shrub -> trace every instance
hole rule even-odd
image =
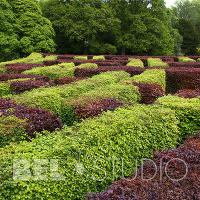
[[[130,58],[132,59],[130,59],[129,57],[130,62],[125,66],[131,66],[140,67],[144,67],[144,66],[143,62],[139,59]]]
[[[168,67],[168,64],[164,62],[159,58],[148,58],[147,61],[148,67]]]
[[[7,73],[7,69],[3,67],[1,68],[0,66],[0,73]]]
[[[165,90],[166,86],[166,75],[165,70],[159,69],[150,69],[152,70],[147,70],[143,72],[143,73],[139,75],[133,76],[132,80],[136,82],[149,83],[156,83],[162,86],[163,90]]]
[[[166,77],[167,87],[166,91],[173,94],[177,92],[179,90],[187,89],[191,89],[194,90],[199,88],[200,86],[200,69],[195,68],[189,69],[191,68],[168,68],[170,69],[166,69]]]
[[[8,64],[7,63],[6,68],[9,73],[14,73],[18,74],[23,72],[24,71],[29,70],[36,67],[43,67],[43,65],[39,64],[32,64],[28,63],[30,64],[24,63],[17,63],[13,64]]]
[[[0,83],[0,97],[2,97],[12,93],[12,91],[9,84],[7,83]]]
[[[113,111],[118,107],[122,106],[128,103],[125,103],[127,102],[116,100],[114,97],[113,99],[109,98],[104,98],[102,99],[94,101],[90,100],[89,100],[83,104],[84,103],[79,103],[79,102],[74,106],[74,110],[75,114],[79,119],[83,119],[91,117],[99,116],[104,111],[110,110]]]
[[[35,88],[38,88],[42,86],[49,87],[49,86],[53,86],[55,85],[51,82],[46,82],[39,80],[28,80],[24,81],[12,81],[10,84],[10,86],[13,92],[18,93],[20,93],[31,90]]]
[[[0,164],[1,172],[0,199],[16,199],[20,193],[20,198],[35,199],[39,198],[48,199],[84,199],[83,194],[103,190],[113,182],[113,178],[116,179],[122,176],[122,165],[125,177],[129,176],[135,167],[136,159],[147,158],[152,157],[152,152],[156,150],[176,147],[179,136],[179,132],[177,126],[178,122],[173,111],[169,109],[152,106],[137,105],[127,108],[118,108],[114,111],[108,111],[98,118],[88,120],[71,129],[67,127],[57,134],[52,135],[48,134],[44,137],[38,137],[30,143],[24,142],[18,145],[14,144],[0,150]],[[60,181],[55,179],[58,178],[58,173],[52,171],[51,179],[34,181],[32,176],[28,181],[19,180],[13,181],[13,176],[11,172],[13,168],[13,158],[26,159],[32,163],[32,159],[43,159],[59,158],[59,173],[63,175],[66,179]],[[115,168],[115,176],[113,177],[113,164]],[[49,169],[47,175],[49,176]]]
[[[42,54],[38,53],[32,53],[27,57],[18,59],[10,61],[2,62],[0,63],[0,67],[4,67],[8,64],[23,63],[31,63],[38,64],[42,64],[43,60],[43,58]]]
[[[45,67],[40,67],[34,68],[30,70],[24,71],[23,74],[31,74],[35,75],[46,76],[50,78],[51,80],[55,80],[56,78],[73,77],[74,75],[75,66],[74,63],[61,63],[61,64]]]
[[[161,97],[165,95],[165,92],[161,86],[156,83],[152,84],[148,83],[134,82],[133,81],[133,85],[137,86],[139,89],[139,90],[141,97],[140,103],[149,104],[150,104],[154,103],[157,99],[157,98]]]
[[[102,54],[102,56],[93,56],[93,58],[91,59],[96,60],[105,60],[105,58]]]
[[[175,95],[180,97],[187,98],[194,98],[200,96],[200,89],[198,90],[194,90],[187,89],[183,90],[179,90]]]
[[[42,60],[45,61],[53,61],[58,59],[58,56],[56,55],[49,55],[51,56],[47,56]]]
[[[58,85],[67,84],[78,81],[83,80],[82,78],[70,77],[68,78],[59,78],[54,80],[54,83]]]
[[[51,132],[55,131],[56,128],[61,128],[61,123],[59,119],[56,114],[51,114],[49,111],[43,110],[39,108],[32,108],[23,106],[19,104],[17,104],[8,99],[5,99],[1,98],[0,101],[0,112],[1,112],[3,116],[10,117],[8,116],[13,115],[20,119],[26,120],[26,124],[23,126],[27,132],[26,137],[32,138],[35,137],[35,132],[42,132],[43,130],[47,130]]]
[[[130,74],[131,76],[140,74],[146,70],[143,68],[135,67],[119,66],[110,66],[108,67],[100,67],[96,69],[78,69],[80,68],[75,69],[75,76],[78,77],[83,77],[81,78],[87,77],[91,77],[95,75],[97,75],[103,72],[112,71],[124,71]]]
[[[168,95],[169,96],[162,97],[157,100],[158,101],[156,102],[165,107],[167,107],[175,111],[177,117],[180,121],[180,122],[179,126],[184,137],[188,135],[193,134],[198,131],[200,130],[200,117],[199,113],[200,107],[200,99],[196,98],[190,99],[181,98],[176,96]]]
[[[26,120],[23,120],[19,119],[15,116],[11,115],[7,116],[8,117],[2,115],[2,113],[0,113],[0,148],[5,147],[3,146],[7,145],[12,142],[18,142],[22,140],[26,139],[27,135],[26,131],[24,127],[26,124],[27,123]]]
[[[181,62],[195,62],[197,61],[188,57],[178,57],[178,61]]]
[[[38,80],[49,81],[49,78],[47,77],[34,75],[28,74],[27,75],[23,74],[0,74],[0,81],[6,81],[16,79],[21,79],[28,78]]]
[[[170,64],[172,67],[178,67],[181,68],[179,67],[192,68],[200,68],[200,63],[198,62],[174,62]]]
[[[76,60],[87,60],[88,59],[87,56],[74,56],[73,59]]]
[[[163,150],[159,152],[155,152],[153,160],[154,163],[146,161],[138,170],[134,172],[132,176],[128,179],[123,178],[119,181],[114,183],[103,192],[101,193],[88,194],[86,199],[89,200],[121,199],[141,200],[156,199],[199,199],[199,190],[196,186],[200,183],[197,177],[199,173],[200,167],[199,154],[200,156],[200,132],[197,136],[193,137],[188,137],[185,143],[181,146],[176,149],[168,150]],[[183,163],[182,160],[186,162],[188,171],[185,178],[185,173],[186,167]],[[162,174],[162,178],[158,172],[168,172]],[[178,181],[173,181],[172,179],[177,180],[182,179]],[[155,173],[155,167],[157,171]],[[162,159],[162,164],[160,163]]]
[[[75,68],[90,68],[97,69],[98,67],[98,65],[94,63],[83,63],[85,64],[81,64]]]

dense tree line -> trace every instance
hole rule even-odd
[[[164,0],[0,0],[0,60],[6,60],[21,56],[24,56],[32,52],[54,52],[58,53],[89,54],[122,54],[145,55],[193,55],[198,54],[198,49],[200,42],[200,0],[179,0],[173,8],[166,8]]]

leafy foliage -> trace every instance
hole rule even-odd
[[[140,200],[155,199],[173,199],[171,198],[180,199],[199,199],[199,191],[197,185],[199,185],[198,174],[199,169],[200,141],[200,133],[194,137],[188,137],[185,143],[181,146],[176,149],[158,151],[154,153],[153,163],[146,161],[138,170],[134,172],[132,176],[128,179],[123,178],[119,181],[114,183],[103,192],[99,193],[85,195],[87,200],[94,200],[117,199],[115,200],[124,199]],[[178,181],[173,181],[172,179],[177,180],[182,179]],[[187,167],[183,162],[187,163]],[[162,172],[162,176],[158,172]],[[155,167],[157,171],[155,173]]]

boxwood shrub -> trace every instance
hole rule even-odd
[[[179,127],[185,138],[188,135],[193,134],[199,130],[200,130],[200,113],[199,115],[200,109],[200,98],[187,99],[176,96],[168,95],[169,96],[162,97],[157,100],[158,101],[156,102],[165,107],[167,107],[175,111],[177,117],[180,121]]]
[[[126,66],[130,66],[139,67],[144,67],[144,63],[139,59],[129,58],[130,62],[128,62]]]
[[[91,59],[96,60],[105,60],[105,58],[102,54],[101,56],[93,56],[93,58]]]
[[[115,180],[117,180],[124,175],[125,177],[130,176],[136,165],[140,163],[140,159],[152,157],[152,152],[156,150],[172,148],[176,147],[180,134],[177,126],[179,122],[176,118],[174,113],[171,109],[158,106],[135,105],[127,108],[118,108],[114,111],[108,111],[98,118],[88,120],[72,128],[66,127],[60,132],[51,135],[47,133],[45,137],[39,136],[31,142],[23,142],[18,145],[13,144],[0,150],[0,166],[1,170],[0,199],[14,200],[19,198],[24,199],[47,199],[51,200],[58,199],[84,199],[83,194],[94,192],[102,191]],[[49,175],[49,164],[46,165],[47,169],[47,173],[42,173],[48,175],[48,180],[34,180],[33,176],[25,180],[19,180],[17,175],[13,181],[13,159],[26,159],[32,167],[33,159],[58,159],[59,168],[59,172],[66,179],[58,180],[54,179],[59,176],[55,168],[51,170],[51,178]],[[51,160],[51,166],[54,162],[54,167],[56,167],[56,160]],[[15,160],[14,166],[18,165],[19,161]],[[40,161],[45,166],[45,160]]]
[[[151,70],[147,70],[142,73],[143,74],[137,75],[132,77],[132,80],[136,82],[149,83],[156,83],[162,86],[162,87],[165,91],[166,85],[166,74],[165,70],[161,69],[153,69]]]
[[[3,116],[1,112],[0,114],[0,148],[5,147],[3,146],[7,145],[12,142],[18,142],[22,140],[26,139],[27,135],[26,131],[24,127],[27,123],[26,120],[24,120],[20,119],[13,115],[7,116]]]
[[[195,62],[197,61],[188,57],[178,57],[178,61],[181,62]]]
[[[74,63],[61,63],[61,64],[50,66],[44,67],[40,67],[32,68],[31,70],[27,70],[22,73],[25,74],[31,74],[35,75],[46,76],[50,78],[51,80],[55,80],[56,78],[73,77],[74,75],[75,66]]]
[[[79,65],[75,68],[92,68],[97,69],[98,67],[98,65],[94,63],[84,63]]]
[[[6,83],[0,83],[0,97],[2,97],[12,93],[12,91],[10,87],[10,84]]]
[[[88,60],[87,56],[74,56],[73,59],[76,60]]]
[[[147,62],[148,67],[168,67],[168,64],[164,62],[159,58],[149,58],[148,57]]]

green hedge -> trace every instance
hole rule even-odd
[[[185,137],[196,132],[200,130],[200,98],[187,99],[175,96],[169,95],[168,96],[162,97],[157,100],[157,103],[161,105],[169,108],[175,111],[177,117],[180,121],[179,128],[180,126],[181,131],[184,135]]]
[[[127,60],[131,60],[130,61],[128,64],[127,62],[127,66],[131,66],[140,67],[144,67],[144,63],[139,59],[130,58]]]
[[[169,65],[161,60],[160,58],[149,58],[148,57],[147,62],[148,67],[169,67]]]
[[[197,61],[188,57],[178,57],[178,61],[181,62],[195,62]]]
[[[105,60],[105,58],[102,54],[102,56],[93,56],[93,59],[96,60]]]
[[[11,116],[5,117],[7,116],[2,116],[0,112],[0,148],[4,147],[4,146],[9,144],[12,142],[19,142],[27,138],[27,134],[25,129],[24,126],[26,124],[26,120],[23,120],[19,119],[15,116],[9,115]]]
[[[76,67],[77,68],[92,68],[97,69],[98,67],[98,65],[94,63],[83,63],[85,64],[81,64]]]
[[[6,64],[22,63],[28,63],[43,64],[43,61],[50,60],[57,60],[57,56],[53,55],[51,56],[47,56],[44,58],[42,54],[38,53],[31,53],[30,55],[24,58],[22,58],[10,61],[2,62],[0,63],[0,67],[5,67]]]
[[[162,87],[165,91],[166,85],[166,74],[165,70],[161,69],[150,69],[152,70],[147,70],[142,73],[143,74],[133,76],[132,79],[132,80],[136,82],[151,83],[156,83],[162,86]]]
[[[48,134],[45,136],[39,136],[31,142],[22,142],[18,145],[11,145],[0,150],[0,166],[1,170],[0,177],[1,182],[0,187],[0,199],[4,200],[29,199],[42,199],[46,200],[63,199],[84,199],[83,194],[93,192],[102,191],[114,181],[113,178],[117,180],[124,175],[126,177],[130,176],[135,167],[140,164],[140,159],[152,157],[152,152],[156,150],[163,149],[175,148],[180,135],[177,124],[180,122],[175,118],[175,113],[170,109],[157,106],[137,105],[125,108],[119,108],[113,112],[108,111],[98,118],[88,120],[72,128],[65,127],[62,131],[54,134]],[[58,170],[61,175],[62,173],[65,180],[55,181],[48,176],[48,180],[34,180],[32,175],[28,181],[19,180],[13,181],[13,176],[11,172],[13,168],[13,159],[28,159],[32,166],[33,159],[58,159],[59,165]],[[58,177],[55,170],[51,177]],[[49,176],[49,164],[47,164],[47,173]],[[16,161],[14,166],[20,163]],[[45,161],[40,162],[45,165]]]
[[[0,83],[0,97],[2,97],[12,93],[12,91],[10,87],[10,84],[6,83]]]
[[[55,80],[56,78],[73,77],[74,77],[75,66],[74,63],[61,63],[61,64],[49,66],[43,67],[37,67],[30,69],[32,70],[27,70],[22,73],[25,74],[31,74],[35,75],[46,76],[50,78],[51,80]]]
[[[74,60],[88,60],[87,56],[74,56],[74,58],[73,56]]]

